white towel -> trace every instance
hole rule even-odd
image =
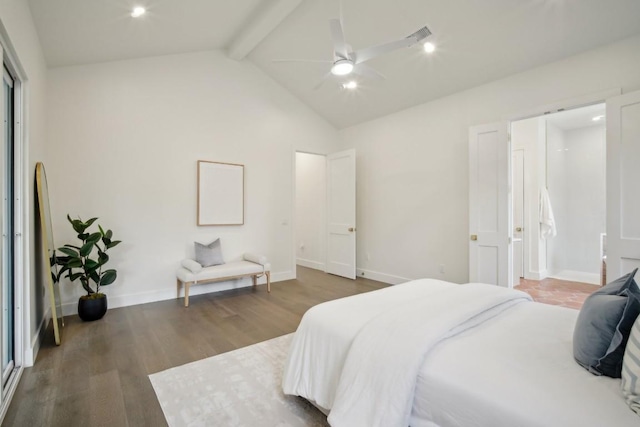
[[[547,191],[546,187],[543,187],[540,193],[540,204],[539,217],[541,233],[541,237],[544,239],[549,239],[554,237],[557,235],[557,231],[552,208],[548,191]]]

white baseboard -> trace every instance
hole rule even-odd
[[[325,264],[321,262],[305,259],[301,258],[297,258],[296,260],[296,264],[301,266],[310,268],[322,271],[325,271]]]
[[[50,306],[45,313],[41,322],[37,329],[35,334],[32,338],[29,347],[24,349],[23,362],[23,367],[32,367],[34,364],[37,357],[44,333],[51,317],[51,311]]]
[[[525,273],[525,277],[523,278],[530,280],[542,280],[548,277],[546,272],[548,271],[545,270],[541,271],[530,271]]]
[[[108,305],[109,309],[148,303],[173,299],[177,299],[177,288],[175,285],[170,289],[166,289],[133,294],[113,296],[109,295],[107,289]],[[190,288],[190,297],[193,296],[208,293],[217,292],[248,287],[252,286],[252,280],[248,277],[224,282],[218,282],[199,285],[195,285]],[[295,273],[291,271],[271,273],[271,283],[295,279]],[[77,301],[62,304],[62,311],[64,316],[74,315],[77,314]],[[258,279],[258,284],[262,285],[266,284],[266,279],[264,276]],[[184,298],[184,292],[182,289],[180,293],[180,298]]]
[[[562,270],[562,271],[550,273],[548,277],[551,277],[556,279],[577,282],[591,284],[596,285],[600,285],[601,279],[600,274],[596,273],[591,273],[578,271],[566,270]]]
[[[363,277],[385,283],[392,284],[400,284],[414,279],[411,279],[393,275],[377,272],[360,268],[356,268],[356,273],[358,277]]]

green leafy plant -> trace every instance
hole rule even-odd
[[[62,278],[64,273],[72,282],[79,280],[87,294],[84,298],[100,298],[104,296],[100,291],[100,287],[112,284],[117,279],[117,273],[115,269],[103,269],[109,260],[108,250],[118,245],[121,241],[113,240],[113,234],[111,230],[104,231],[102,227],[98,224],[98,231],[90,233],[89,229],[98,218],[92,218],[84,222],[79,218],[74,220],[67,214],[67,218],[81,242],[77,245],[66,244],[57,250],[65,256],[55,256],[55,263],[61,267],[56,278],[56,282]],[[94,249],[98,250],[94,254]]]

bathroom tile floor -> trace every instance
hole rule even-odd
[[[587,297],[592,293],[600,288],[598,285],[548,278],[540,281],[534,280],[521,279],[519,285],[514,288],[529,293],[535,301],[548,304],[567,307],[579,310]]]

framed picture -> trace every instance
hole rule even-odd
[[[198,174],[197,225],[201,226],[212,225],[244,225],[244,165],[198,160]]]

